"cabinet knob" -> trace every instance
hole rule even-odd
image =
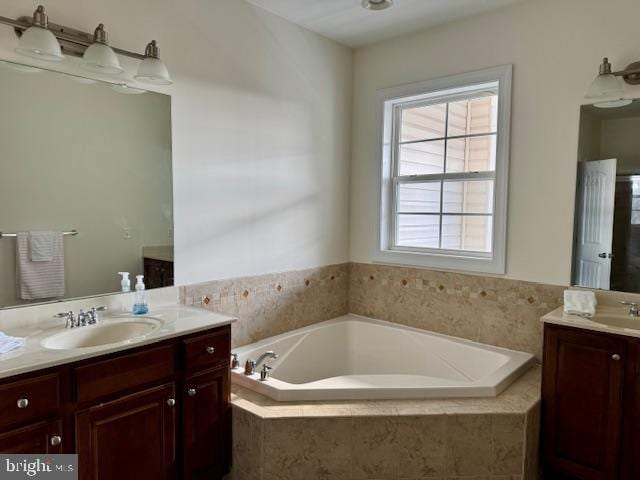
[[[206,352],[209,354],[214,354],[215,352],[215,347],[211,346],[207,346],[206,348]]]
[[[62,439],[61,436],[55,435],[50,438],[50,444],[53,446],[58,446],[62,443]]]
[[[195,388],[190,388],[187,390],[187,394],[192,397],[196,395],[197,391]]]
[[[611,358],[613,358],[611,359],[615,361],[619,361],[621,360],[621,356],[618,354],[613,354]]]
[[[26,398],[20,398],[17,402],[17,407],[20,409],[28,408],[27,407],[30,401]]]
[[[166,402],[167,406],[171,407],[175,406],[175,404],[176,402],[174,398],[168,398]]]

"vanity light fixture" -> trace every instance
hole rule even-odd
[[[375,11],[384,10],[393,6],[393,0],[362,0],[361,4],[364,8]]]
[[[623,85],[618,77],[622,77],[626,82],[633,85],[640,84],[640,62],[636,62],[629,65],[625,70],[621,71],[613,72],[612,66],[606,56],[599,68],[599,74],[593,81],[590,86],[585,98],[596,101],[593,106],[600,108],[613,108],[625,106],[631,104],[633,100],[624,98],[624,90]]]
[[[170,85],[172,82],[167,67],[159,58],[159,49],[155,40],[153,40],[146,46],[145,53],[145,58],[139,65],[137,73],[134,77],[137,80],[142,82],[160,85]]]
[[[93,72],[109,75],[116,75],[122,73],[124,70],[120,65],[119,61],[116,54],[108,44],[108,34],[105,30],[103,24],[99,24],[94,33],[93,42],[86,50],[83,55],[81,65],[83,69]]]
[[[17,53],[41,60],[50,61],[60,61],[64,59],[60,45],[52,32],[48,29],[48,17],[45,12],[44,6],[38,6],[33,15],[31,26],[25,30],[20,38],[19,45],[15,50]]]
[[[117,75],[124,71],[118,59],[118,55],[130,57],[141,61],[135,79],[142,82],[158,85],[168,85],[172,83],[167,67],[159,58],[158,48],[155,40],[148,44],[144,54],[129,51],[109,46],[107,33],[104,29],[104,25],[100,24],[92,34],[58,24],[49,23],[43,6],[39,6],[32,17],[22,17],[15,19],[0,16],[0,24],[12,26],[19,39],[18,53],[43,60],[61,60],[67,55],[82,57],[81,65],[83,69],[107,75]]]

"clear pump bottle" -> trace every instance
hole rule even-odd
[[[137,281],[135,287],[135,299],[133,307],[133,315],[143,315],[148,313],[149,309],[146,301],[145,286],[143,282],[144,275],[137,275],[136,277]]]

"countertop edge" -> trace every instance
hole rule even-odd
[[[218,317],[210,323],[186,328],[180,331],[167,333],[162,335],[140,340],[134,343],[115,345],[90,351],[82,351],[78,349],[77,353],[69,355],[70,350],[62,350],[68,354],[63,358],[55,358],[54,354],[51,358],[33,362],[26,365],[14,368],[4,369],[2,364],[3,360],[0,360],[0,380],[5,380],[17,376],[68,364],[134,349],[208,330],[219,327],[230,325],[238,321],[237,317],[230,316],[219,313],[202,310],[202,315],[206,316],[210,315]],[[192,309],[184,306],[177,306],[179,310]],[[42,348],[44,352],[50,353],[55,351]],[[7,359],[8,360],[20,358],[19,356]]]

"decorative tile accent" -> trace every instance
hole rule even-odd
[[[233,346],[248,344],[278,334],[315,323],[348,314],[349,264],[341,264],[305,270],[215,281],[181,287],[180,298],[183,303],[239,317],[239,321],[232,325],[232,340]]]
[[[351,263],[350,267],[349,312],[503,347],[529,352],[540,358],[542,349],[542,327],[540,317],[561,305],[564,287],[539,284],[500,278],[391,266]]]

